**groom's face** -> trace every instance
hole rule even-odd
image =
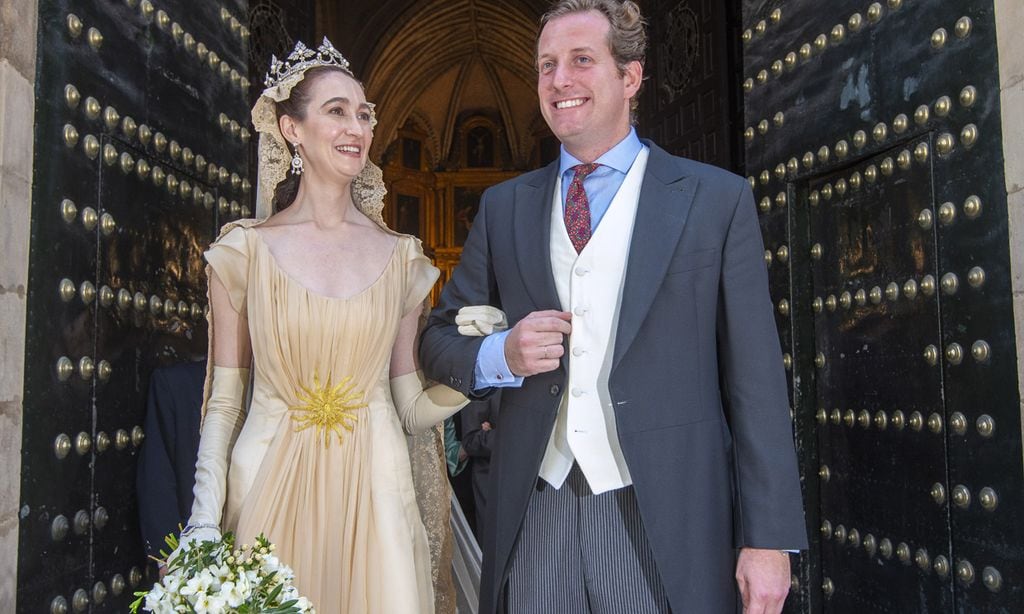
[[[585,162],[590,162],[619,142],[628,133],[630,122],[630,99],[639,89],[642,72],[639,62],[632,62],[620,71],[609,46],[610,23],[604,15],[596,11],[587,11],[556,18],[545,25],[538,42],[538,93],[542,114],[552,131],[574,156]]]

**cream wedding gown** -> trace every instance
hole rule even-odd
[[[319,614],[414,614],[435,612],[430,546],[417,502],[407,442],[393,404],[389,384],[390,355],[402,316],[420,307],[439,275],[414,237],[400,234],[390,260],[374,284],[349,298],[332,298],[312,293],[281,270],[252,221],[231,224],[205,255],[228,291],[232,307],[248,319],[253,355],[252,399],[231,455],[223,530],[236,532],[238,543],[251,542],[262,532],[276,545],[280,560],[294,569],[297,589],[311,599]],[[434,550],[451,549],[435,539]]]

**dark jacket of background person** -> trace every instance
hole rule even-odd
[[[169,551],[163,539],[170,533],[177,535],[189,518],[193,501],[193,488],[195,480],[195,465],[198,449],[203,388],[207,362],[203,360],[156,369],[151,376],[145,422],[146,437],[140,451],[137,475],[137,488],[141,530],[147,553],[160,558],[160,550]]]
[[[500,392],[486,398],[469,403],[460,413],[463,446],[470,458],[470,464],[476,521],[475,529],[478,539],[481,537],[480,533],[486,524],[484,520],[486,512],[491,454],[496,439],[495,430],[497,426]],[[484,430],[481,425],[487,421],[491,426],[491,430]]]

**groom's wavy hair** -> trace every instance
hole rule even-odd
[[[540,34],[550,21],[570,14],[597,11],[607,18],[610,24],[608,39],[609,48],[618,68],[620,76],[624,76],[626,67],[630,62],[637,61],[643,66],[645,62],[648,39],[646,29],[647,23],[642,14],[639,6],[631,0],[557,0],[541,18],[537,39],[539,45]],[[637,119],[638,101],[640,90],[630,100],[631,121],[635,124]]]

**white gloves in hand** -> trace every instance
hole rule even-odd
[[[459,333],[464,336],[485,336],[497,332],[501,332],[508,329],[508,321],[505,313],[499,309],[486,305],[475,305],[462,307],[456,316],[455,321]]]

